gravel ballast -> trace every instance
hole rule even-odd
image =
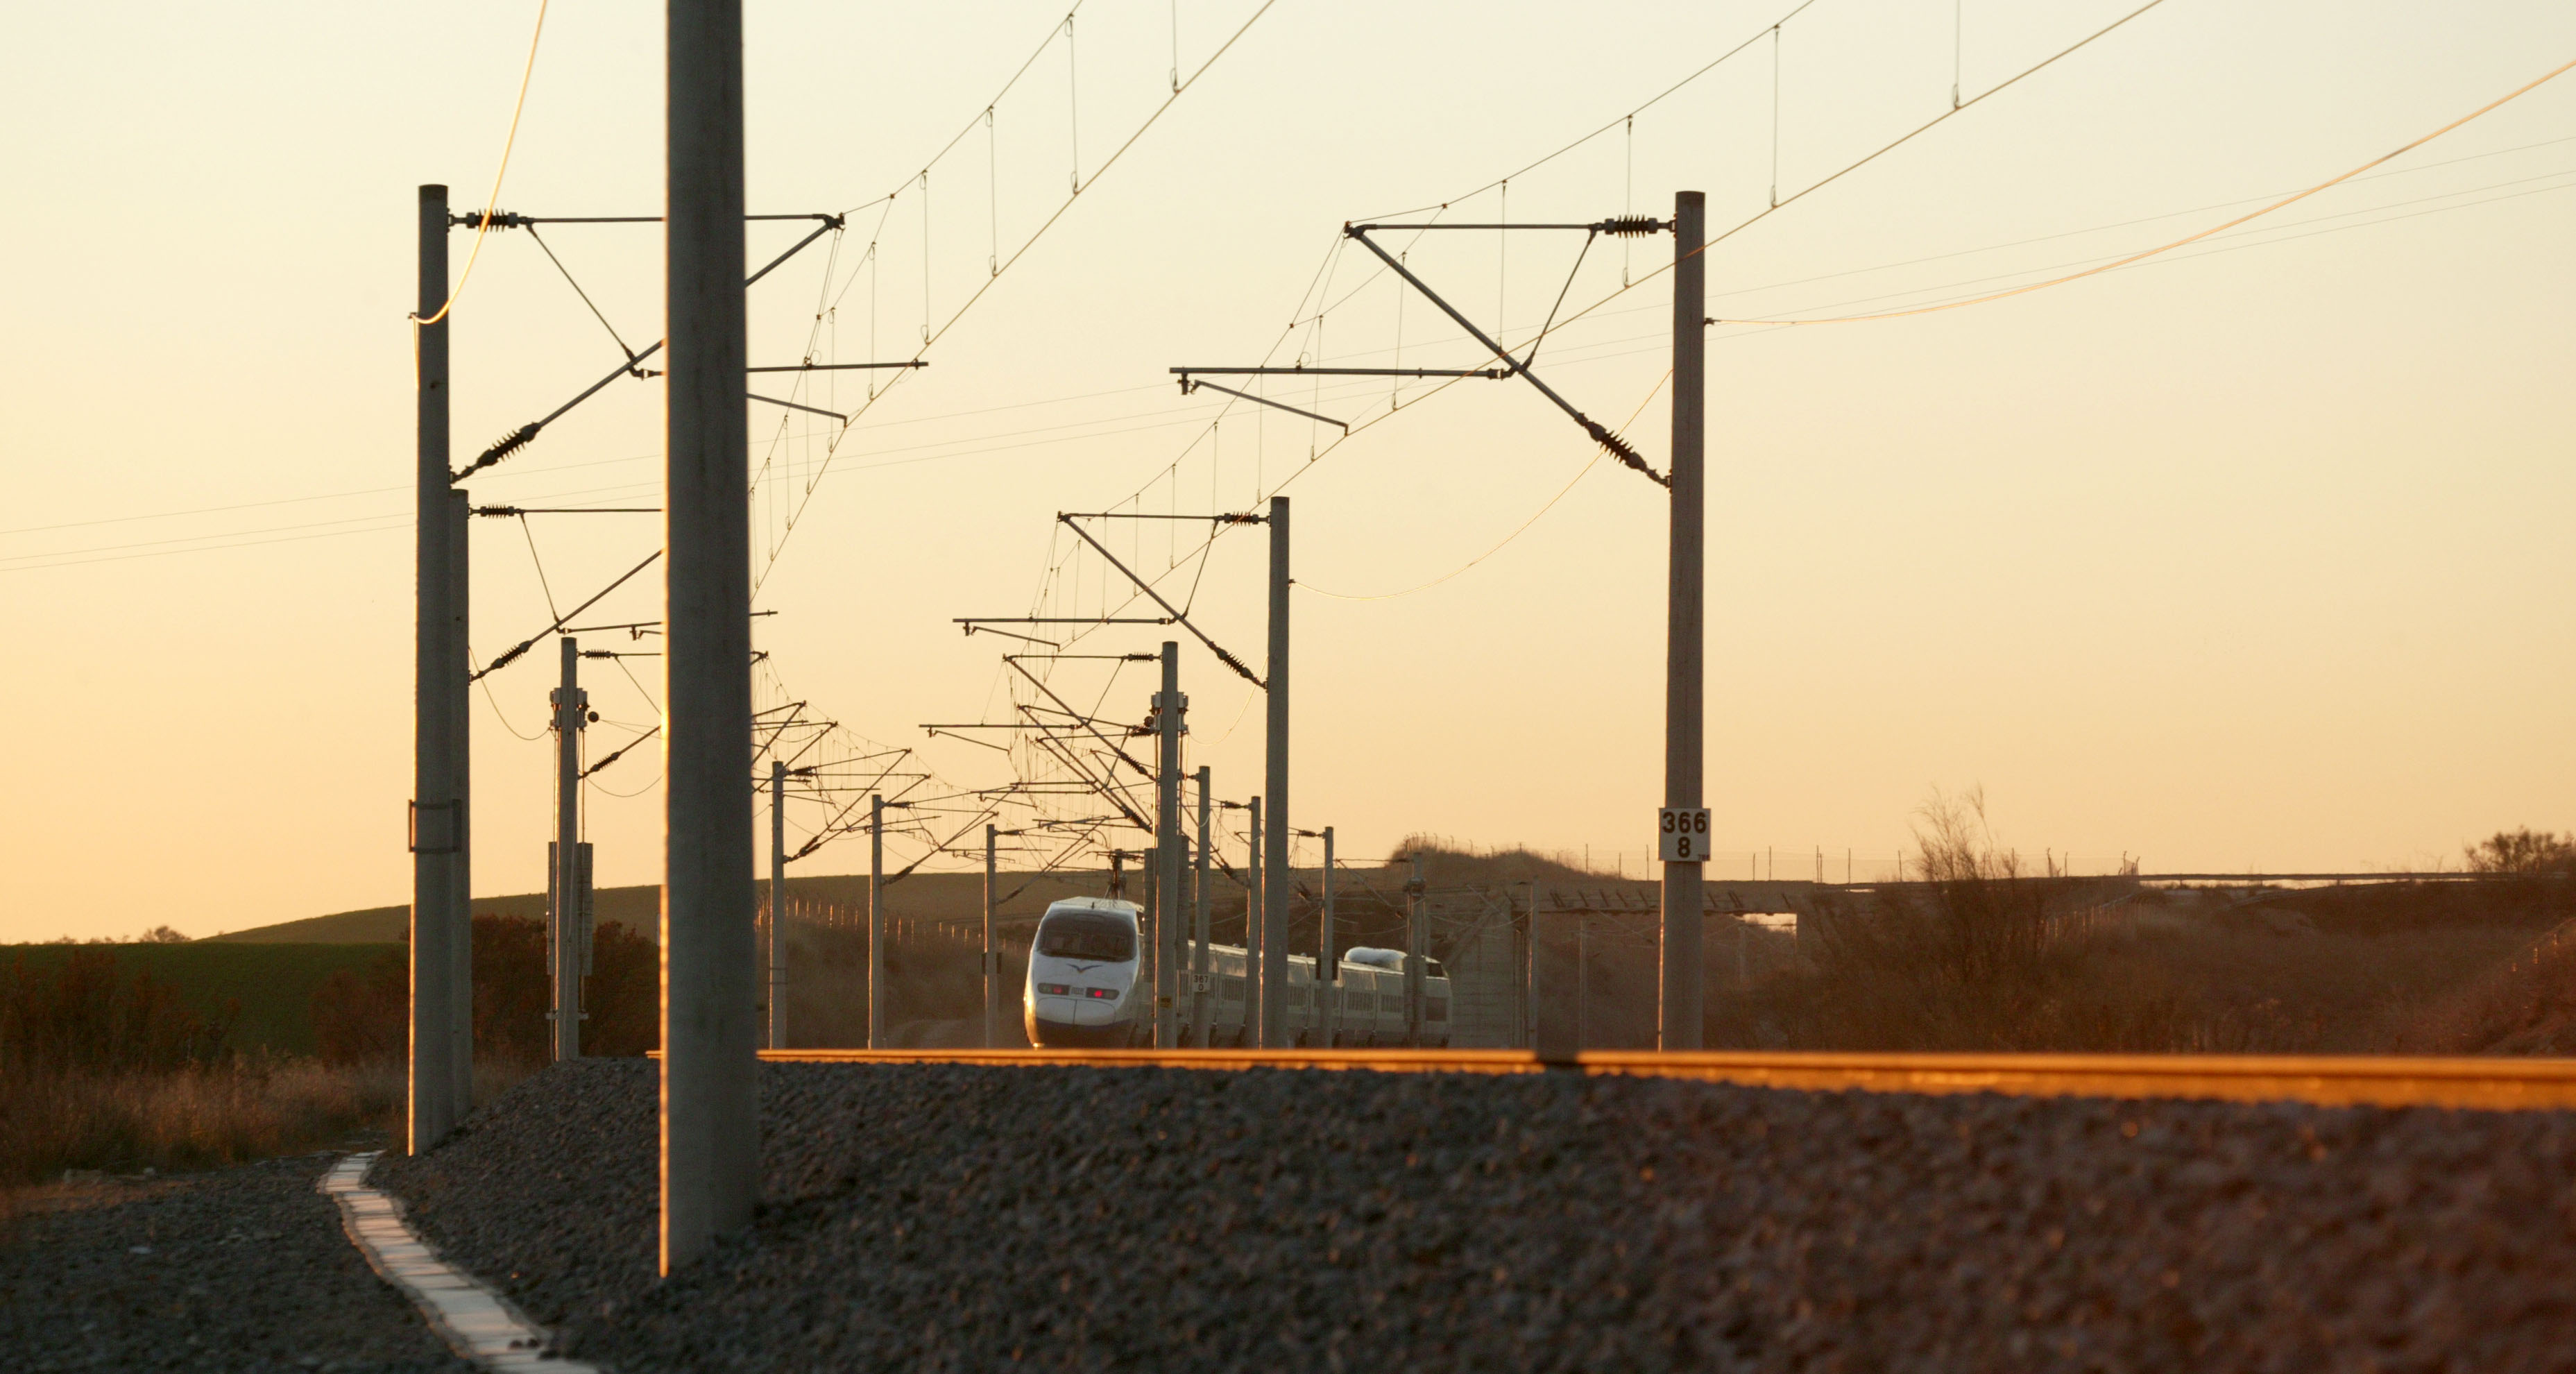
[[[474,1367],[452,1357],[406,1299],[378,1279],[345,1234],[336,1205],[315,1189],[332,1156],[306,1156],[199,1174],[83,1185],[68,1193],[34,1197],[0,1244],[0,1370],[340,1371],[344,1374],[464,1374]]]
[[[425,1157],[380,1165],[374,1179],[410,1201],[414,1226],[559,1332],[568,1351],[616,1370],[927,1369],[1349,1370],[1978,1369],[2515,1370],[2576,1368],[2576,1114],[1774,1091],[1670,1080],[1407,1073],[796,1064],[762,1066],[767,1198],[754,1228],[667,1283],[654,1280],[656,1069],[640,1061],[595,1061],[548,1070],[476,1116],[467,1135]]]

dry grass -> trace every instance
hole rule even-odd
[[[0,971],[0,1213],[10,1209],[12,1192],[76,1171],[130,1175],[220,1166],[362,1140],[392,1145],[399,1137],[406,1096],[403,1071],[391,1052],[334,1064],[308,1057],[231,1051],[223,1045],[227,1022],[206,1020],[190,1009],[178,988],[143,969],[125,969],[106,951],[82,949],[53,962],[16,958]],[[525,1074],[504,1056],[486,1055],[477,1072],[477,1100],[496,1094]],[[401,1006],[396,995],[389,1044],[401,1044]]]
[[[2576,1055],[2576,923],[2570,923],[2521,948],[2503,962],[2427,1006],[2402,1029],[2401,1044],[2405,1049],[2430,1053],[2542,1055]]]
[[[76,1169],[128,1173],[218,1166],[317,1148],[367,1131],[396,1136],[405,1100],[403,1075],[393,1065],[329,1068],[308,1060],[116,1073],[70,1070],[17,1072],[0,1083],[0,1186],[31,1184]]]
[[[2576,1048],[2576,935],[2533,947],[2534,934],[2568,918],[2569,883],[2377,884],[2298,891],[2158,891],[2024,875],[2015,856],[1990,842],[1975,794],[1926,807],[1917,865],[1932,881],[1884,891],[1822,912],[1772,973],[1711,1001],[1709,1044],[1810,1049],[2225,1053],[2563,1052]]]

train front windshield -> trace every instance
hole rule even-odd
[[[1134,958],[1134,936],[1126,924],[1113,918],[1063,913],[1046,918],[1038,937],[1038,952],[1046,956],[1086,961],[1124,962]]]

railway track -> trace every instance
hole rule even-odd
[[[2576,1109],[2576,1059],[2503,1059],[2376,1056],[2318,1056],[1588,1051],[1567,1059],[1546,1059],[1522,1050],[1134,1050],[810,1049],[761,1052],[762,1060],[783,1063],[992,1064],[1240,1070],[1262,1068],[1509,1074],[1556,1072],[1682,1078],[1794,1090],[1951,1094],[1988,1092],[2012,1095],[2300,1102],[2315,1105],[2423,1106],[2483,1110]]]

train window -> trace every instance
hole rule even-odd
[[[1114,918],[1073,913],[1056,913],[1044,918],[1038,936],[1038,953],[1050,957],[1123,963],[1135,956],[1133,934],[1125,923]]]

